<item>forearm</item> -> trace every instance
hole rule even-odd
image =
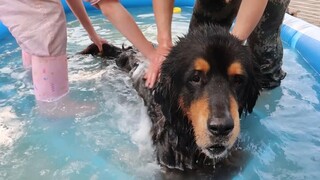
[[[150,60],[151,59],[151,55],[154,54],[155,49],[154,49],[152,45],[144,36],[132,17],[129,13],[118,1],[114,0],[109,0],[107,1],[100,1],[99,6],[102,11],[102,12],[108,19],[121,33],[123,35],[145,56]]]
[[[242,2],[239,9],[234,27],[232,31],[232,34],[239,38],[241,40],[246,40],[250,35],[259,22],[263,14],[265,9],[268,2],[268,0],[242,0]]]
[[[82,0],[67,0],[68,5],[72,11],[74,15],[75,15],[82,25],[89,35],[91,38],[94,35],[96,35],[96,32],[93,27],[89,18],[82,2]]]
[[[153,0],[153,6],[155,17],[156,22],[157,26],[157,40],[159,44],[159,46],[163,46],[166,48],[171,48],[172,44],[171,29],[172,17],[174,2],[174,0]]]

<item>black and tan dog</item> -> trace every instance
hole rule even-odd
[[[250,52],[247,47],[241,45],[240,41],[231,35],[226,29],[219,26],[207,25],[197,27],[185,36],[180,38],[167,57],[162,66],[160,78],[154,89],[146,89],[143,77],[146,66],[135,49],[120,49],[106,44],[105,47],[117,49],[112,50],[113,54],[106,53],[103,55],[116,57],[116,62],[118,66],[129,73],[133,81],[134,87],[143,99],[148,109],[148,113],[152,122],[151,134],[158,162],[165,167],[184,170],[191,169],[214,164],[216,160],[225,157],[233,146],[240,132],[240,117],[242,113],[251,112],[258,97],[260,88],[256,76],[255,68]],[[81,53],[91,54],[96,47],[92,46]]]

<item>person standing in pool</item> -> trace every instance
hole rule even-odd
[[[66,18],[60,0],[50,0],[46,1],[38,0],[21,0],[17,1],[0,1],[0,19],[15,38],[22,50],[23,65],[27,68],[32,68],[32,73],[34,89],[36,100],[44,102],[49,102],[56,101],[67,94],[69,90],[68,79],[68,71],[66,49],[67,40],[66,25]],[[163,56],[159,54],[149,41],[143,35],[131,16],[119,2],[118,0],[88,0],[94,5],[100,9],[120,32],[150,60],[150,64],[145,76],[146,78],[146,86],[152,87],[157,77]],[[97,35],[91,23],[81,0],[67,0],[68,4],[87,32],[91,40],[102,50],[102,43],[107,42]]]
[[[66,43],[67,39],[66,32],[66,18],[59,0],[51,0],[47,1],[35,0],[18,0],[20,1],[11,0],[9,1],[0,1],[0,20],[7,27],[18,43],[22,50],[22,54],[23,64],[25,68],[32,68],[32,74],[34,90],[34,93],[37,100],[46,102],[55,101],[67,94],[69,90],[68,81],[67,61],[66,50]]]
[[[34,93],[39,112],[47,117],[52,117],[56,118],[65,117],[71,117],[78,113],[87,114],[93,112],[95,108],[92,104],[86,103],[76,102],[70,99],[67,95],[69,91],[68,72],[68,68],[66,50],[67,41],[66,24],[66,18],[60,0],[49,0],[45,1],[41,0],[10,0],[8,1],[0,1],[0,20],[9,30],[16,40],[22,51],[22,56],[23,66],[27,69],[31,68]],[[95,43],[100,43],[100,39],[93,31],[88,33]]]
[[[242,41],[246,41],[255,56],[256,61],[259,65],[262,76],[262,88],[271,89],[279,86],[282,80],[287,75],[282,69],[283,48],[280,36],[280,28],[287,8],[289,4],[290,0],[219,0],[215,1],[209,0],[196,0],[190,24],[189,30],[206,23],[215,23],[230,28],[235,18],[236,20],[231,33]],[[164,54],[168,53],[171,46],[172,46],[171,33],[172,10],[174,1],[172,0],[165,1],[161,0],[153,0],[153,4],[158,31],[157,39],[158,39],[159,46],[165,52]]]

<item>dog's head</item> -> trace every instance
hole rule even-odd
[[[242,112],[251,112],[259,94],[260,87],[255,75],[256,74],[251,53],[247,47],[243,46],[240,40],[233,36],[225,29],[221,27],[212,25],[207,25],[197,28],[178,40],[162,66],[160,80],[159,84],[155,92],[155,99],[162,107],[163,113],[171,125],[183,119],[176,119],[171,117],[179,111],[184,116],[183,121],[191,126],[193,137],[198,151],[213,159],[224,156],[228,150],[233,146],[239,134],[240,128],[240,116]]]

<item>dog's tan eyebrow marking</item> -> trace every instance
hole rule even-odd
[[[243,70],[242,66],[240,62],[235,62],[233,63],[229,66],[227,71],[229,76],[236,75],[241,75],[243,74]]]
[[[197,58],[194,63],[194,69],[198,71],[202,71],[206,73],[210,70],[210,66],[209,64],[205,59],[201,58]]]

